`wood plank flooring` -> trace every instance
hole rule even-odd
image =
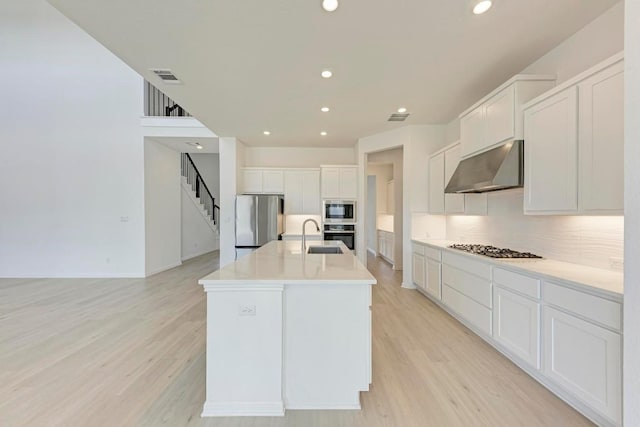
[[[217,427],[350,426],[583,426],[591,423],[536,382],[475,335],[416,291],[400,289],[401,272],[393,272],[387,263],[374,258],[369,258],[369,267],[380,283],[374,287],[373,324],[373,384],[370,391],[362,394],[362,411],[288,411],[285,417],[235,418],[200,418],[205,392],[205,295],[196,280],[218,267],[217,252],[188,261],[182,266],[146,279],[0,279],[0,426],[213,426]]]

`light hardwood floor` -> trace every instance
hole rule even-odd
[[[369,257],[369,267],[380,283],[374,287],[373,318],[373,384],[370,391],[362,394],[362,411],[288,411],[285,417],[257,418],[199,418],[204,400],[205,362],[205,295],[196,280],[217,268],[217,254],[208,254],[189,261],[182,266],[146,279],[0,279],[0,426],[226,426],[231,427],[328,426],[572,426],[591,425],[587,420],[532,379],[488,345],[416,291],[399,288],[401,273],[392,271],[387,263]]]

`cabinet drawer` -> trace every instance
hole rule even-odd
[[[621,305],[618,303],[548,282],[545,282],[544,293],[544,300],[548,303],[585,317],[601,324],[617,330],[622,330],[621,309]]]
[[[487,280],[491,280],[491,268],[489,264],[479,261],[473,260],[471,257],[458,255],[446,252],[442,256],[442,261],[456,268],[472,274]]]
[[[412,246],[412,251],[414,254],[425,255],[425,246],[413,243]]]
[[[473,275],[454,267],[444,264],[442,267],[442,279],[443,283],[481,304],[488,308],[492,308],[491,284],[489,281]]]
[[[442,289],[442,299],[443,303],[468,321],[473,325],[488,335],[491,335],[492,326],[491,311],[485,307],[455,290],[443,284]]]
[[[494,283],[506,288],[508,288],[520,293],[536,299],[540,299],[540,280],[499,268],[494,268],[493,273],[493,279]]]
[[[441,260],[441,251],[437,249],[430,247],[426,246],[428,247],[424,247],[424,250],[425,256],[433,260],[440,262]]]

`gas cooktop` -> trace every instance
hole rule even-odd
[[[509,249],[494,247],[494,246],[474,244],[454,244],[447,247],[459,250],[479,255],[481,255],[493,258],[512,258],[510,259],[533,258],[538,259],[543,257],[527,252],[520,252]]]

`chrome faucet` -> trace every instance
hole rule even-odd
[[[309,218],[304,221],[302,227],[302,252],[306,254],[306,223],[310,221],[314,223],[318,232],[320,232],[320,228],[316,220]]]

